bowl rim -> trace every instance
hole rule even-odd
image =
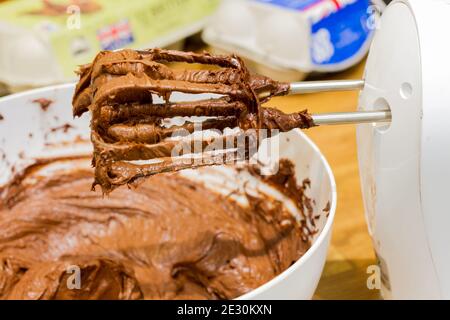
[[[76,84],[75,82],[70,82],[68,83],[58,84],[54,85],[41,87],[39,88],[35,88],[19,92],[14,93],[1,97],[0,98],[0,102],[3,102],[11,100],[25,96],[49,91],[54,90],[61,90],[69,88],[74,88],[75,90]]]
[[[292,265],[274,278],[258,287],[234,299],[252,299],[257,298],[258,295],[268,290],[289,276],[303,265],[311,258],[316,251],[321,247],[331,231],[334,220],[337,204],[337,189],[334,175],[330,166],[324,155],[313,141],[303,132],[299,129],[292,130],[303,139],[306,141],[306,142],[318,156],[324,168],[330,183],[331,200],[330,201],[330,210],[325,225],[313,245]],[[4,97],[0,97],[0,102],[4,102],[32,94],[40,93],[55,90],[62,90],[71,88],[75,89],[76,83],[70,83],[60,84],[28,90],[21,92],[12,94]]]

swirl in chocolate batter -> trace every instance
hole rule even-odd
[[[237,203],[232,198],[219,195],[201,184],[175,173],[155,176],[147,180],[135,191],[122,186],[105,198],[101,192],[90,192],[92,173],[88,160],[73,159],[73,169],[45,175],[41,173],[52,163],[40,164],[29,168],[9,185],[0,190],[0,299],[228,299],[237,297],[267,282],[287,268],[304,254],[310,244],[303,230],[281,202],[266,196],[247,195],[248,207]],[[79,289],[68,286],[71,274],[67,269],[77,265],[81,276]],[[292,177],[286,177],[293,172],[283,170],[283,178],[278,179],[285,187],[292,186]],[[303,212],[306,198],[297,196],[295,200],[299,209]],[[305,189],[296,189],[297,194]]]

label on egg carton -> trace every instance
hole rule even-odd
[[[142,0],[138,1],[120,0],[92,0],[74,1],[62,0],[42,1],[17,0],[0,3],[0,81],[11,87],[30,87],[46,85],[76,79],[74,71],[78,65],[88,63],[101,50],[113,50],[125,47],[144,48],[151,46],[169,46],[202,29],[205,20],[217,7],[219,0]]]
[[[204,33],[205,40],[211,44],[243,55],[260,63],[270,64],[282,68],[295,69],[303,72],[326,71],[337,71],[347,68],[359,61],[367,52],[373,32],[376,28],[379,10],[368,0],[256,0],[244,1],[232,0],[222,4],[217,13],[218,22],[213,18]],[[239,34],[237,25],[241,23],[240,18],[248,22],[240,27],[254,31],[244,30]],[[229,23],[235,24],[230,28],[231,32],[227,32],[226,28],[217,24],[223,25]],[[233,17],[225,17],[232,12],[238,11],[241,6],[241,12]]]

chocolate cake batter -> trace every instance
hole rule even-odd
[[[104,193],[108,193],[117,187],[160,172],[175,171],[197,165],[191,164],[179,164],[172,162],[172,151],[181,143],[165,140],[181,129],[191,133],[197,128],[189,119],[184,125],[166,128],[162,124],[164,119],[176,116],[190,117],[195,116],[204,116],[213,117],[203,124],[202,130],[211,129],[219,130],[223,135],[224,129],[240,127],[241,131],[232,135],[228,141],[238,141],[248,129],[277,129],[281,131],[288,131],[294,128],[308,128],[314,125],[310,115],[305,111],[288,115],[276,109],[270,108],[262,108],[260,105],[274,96],[286,94],[289,90],[289,84],[277,82],[260,75],[251,75],[242,60],[236,55],[224,56],[158,49],[142,50],[101,51],[92,63],[81,67],[79,71],[80,79],[73,98],[73,115],[80,116],[90,109],[92,115],[91,126],[91,137],[94,148],[95,185],[100,184]],[[170,97],[173,92],[189,94],[210,93],[220,97],[192,102],[171,102]],[[213,145],[221,145],[230,149],[229,144],[223,142],[224,136],[215,139],[192,140],[191,145],[200,145],[199,153]],[[182,62],[186,64],[203,64],[200,70],[190,67],[181,70],[169,67],[168,62]],[[158,164],[147,164],[135,165],[131,161],[159,159]],[[223,163],[224,159],[216,157],[204,162],[210,164]],[[153,94],[164,98],[164,103],[153,103]],[[247,152],[235,160],[246,160],[252,155]]]
[[[49,99],[45,98],[40,98],[32,100],[33,103],[37,103],[41,107],[42,111],[47,111],[49,108],[53,103],[53,101]]]
[[[76,168],[44,177],[40,172],[46,165],[42,164],[31,167],[0,191],[0,299],[227,299],[239,296],[265,283],[290,266],[309,248],[309,236],[279,201],[263,196],[247,195],[249,206],[244,208],[230,198],[219,195],[200,184],[175,173],[153,176],[133,191],[124,186],[104,198],[101,191],[91,192],[92,171],[87,160],[77,160]],[[270,183],[280,186],[281,190],[293,187],[293,166],[284,160],[279,174],[272,178]],[[295,202],[301,211],[308,207],[303,188],[295,184]],[[81,271],[80,289],[72,289],[74,267]]]

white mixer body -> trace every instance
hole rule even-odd
[[[450,74],[450,0],[398,0],[392,2],[385,11],[376,32],[368,58],[365,75],[366,84],[360,95],[359,110],[373,110],[390,108],[392,112],[392,124],[359,125],[357,131],[360,172],[367,221],[381,269],[382,279],[382,293],[385,298],[402,299],[450,299]]]

